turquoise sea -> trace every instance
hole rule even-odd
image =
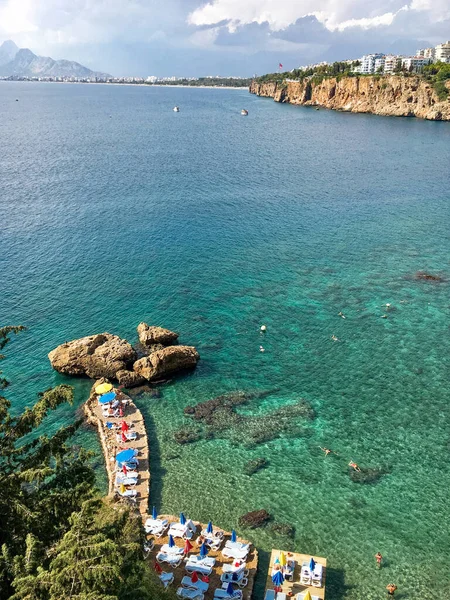
[[[65,380],[75,385],[77,406],[61,408],[47,420],[49,431],[71,420],[90,387],[89,380],[69,380],[51,371],[46,354],[63,341],[106,330],[136,342],[135,328],[141,320],[180,331],[180,342],[196,345],[202,357],[197,371],[160,388],[160,398],[141,394],[136,400],[149,422],[152,460],[152,497],[162,513],[184,511],[193,518],[231,529],[248,510],[267,508],[276,522],[295,525],[295,539],[289,540],[267,528],[241,532],[260,548],[261,566],[256,597],[261,597],[269,551],[275,546],[328,557],[327,600],[376,600],[385,596],[386,583],[397,583],[399,599],[450,599],[449,551],[450,421],[450,124],[332,112],[282,105],[235,90],[179,89],[0,82],[0,324],[25,324],[29,329],[9,343],[2,367],[13,382],[7,393],[16,411],[33,402],[37,392]],[[179,447],[172,433],[188,423],[183,408],[234,390],[270,392],[239,410],[241,414],[261,416],[304,397],[315,409],[316,419],[302,423],[296,434],[247,447],[245,435],[218,437]],[[365,468],[383,468],[387,473],[371,485],[352,482],[347,464],[352,459]],[[96,451],[100,481],[104,481],[99,445],[93,432],[85,429],[76,439]],[[242,473],[246,461],[260,456],[270,461],[267,468],[250,477]],[[415,279],[418,270],[442,276],[440,284]],[[377,571],[374,555],[379,550],[385,558],[385,568]],[[320,445],[338,453],[324,458]],[[249,117],[240,117],[242,107],[249,109]]]

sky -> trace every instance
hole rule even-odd
[[[77,61],[93,69],[119,76],[191,76],[214,75],[250,76],[276,71],[281,62],[285,71],[308,63],[356,58],[367,52],[414,53],[417,48],[430,46],[450,39],[450,0],[298,0],[146,0],[0,0],[0,42],[10,38],[20,47],[28,47],[37,54]]]

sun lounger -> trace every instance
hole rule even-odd
[[[209,533],[206,529],[201,530],[201,535],[208,539],[212,539],[217,538],[223,539],[224,533],[223,531],[218,529],[214,530],[213,529],[213,533]]]
[[[292,581],[293,579],[294,572],[295,568],[295,560],[291,559],[288,559],[284,572],[284,576],[287,581]]]
[[[198,590],[189,589],[181,587],[180,586],[177,590],[176,594],[181,598],[183,598],[189,600],[202,600],[204,599],[204,595]]]
[[[116,433],[116,440],[119,444],[123,442],[122,435],[123,434],[126,440],[129,441],[133,441],[137,439],[137,432],[133,431],[128,431],[126,432]]]
[[[233,583],[237,585],[241,588],[245,587],[248,583],[248,578],[244,574],[249,572],[244,570],[239,573],[223,573],[220,578],[222,583]],[[233,578],[233,575],[235,575],[236,579]]]
[[[240,542],[232,542],[228,539],[225,544],[225,547],[231,549],[231,550],[235,550],[239,552],[247,551],[247,553],[250,549],[250,543],[244,544]]]
[[[117,494],[118,494],[122,497],[135,498],[137,495],[137,491],[135,490],[126,490],[123,492],[120,491],[120,488],[115,490]]]
[[[322,564],[316,563],[314,570],[312,574],[312,580],[311,582],[312,586],[316,587],[320,587],[322,586],[323,566]]]
[[[268,589],[265,594],[265,600],[275,600],[276,594],[274,590],[272,589]]]
[[[185,567],[186,572],[189,574],[196,572],[203,575],[211,575],[213,567],[208,565],[206,565],[199,563],[187,563]]]
[[[234,598],[238,599],[242,598],[242,590],[234,590],[233,594],[232,595],[228,594],[226,589],[218,588],[214,591],[214,598],[219,599],[229,599]],[[227,586],[228,588],[228,584],[224,584]]]
[[[146,533],[154,535],[157,537],[161,537],[169,527],[169,521],[166,519],[160,520],[162,519],[150,519],[150,518],[145,521],[144,528]]]
[[[159,576],[159,578],[165,588],[166,588],[173,582],[174,578],[174,574],[172,573],[166,572],[162,572]]]
[[[156,556],[156,560],[160,563],[164,562],[168,563],[171,567],[178,567],[181,563],[183,558],[179,555],[174,555],[176,554],[169,555],[162,552],[158,552]]]
[[[176,546],[170,547],[169,544],[164,544],[161,548],[161,552],[171,555],[184,555],[184,549],[180,547]]]
[[[174,537],[180,537],[187,539],[192,539],[193,533],[186,523],[184,526],[179,523],[171,523],[169,530],[169,535],[172,535]]]
[[[117,486],[123,485],[128,486],[135,486],[137,483],[137,478],[122,475],[116,473],[115,484]]]
[[[311,574],[308,563],[304,562],[301,569],[300,583],[304,585],[311,585]]]
[[[287,600],[287,596],[286,593],[282,592],[278,592],[277,595],[277,600]]]
[[[194,583],[193,581],[192,583],[191,577],[185,576],[184,576],[181,582],[181,585],[186,588],[198,590],[202,592],[206,592],[208,590],[209,584],[208,582],[205,582],[199,579]]]
[[[222,550],[222,555],[227,558],[231,558],[236,559],[245,560],[247,556],[248,552],[248,550],[241,550],[241,551],[226,547]]]
[[[216,551],[221,547],[223,540],[223,538],[218,537],[216,538],[206,538],[205,541],[206,546],[207,546],[213,550]]]
[[[222,568],[222,572],[225,573],[239,573],[246,570],[246,563],[241,561],[240,560],[240,563],[237,567],[235,562],[232,563],[234,564],[223,564]],[[248,570],[247,573],[248,575]]]
[[[113,423],[108,421],[108,422],[105,423],[105,427],[110,430],[119,430],[121,429],[121,425],[118,423]]]
[[[190,555],[184,560],[188,563],[202,564],[213,567],[215,565],[216,559],[213,557],[205,556],[207,557],[202,558],[198,555]]]
[[[304,600],[306,593],[306,591],[302,592],[301,592],[297,594],[296,593],[295,600]],[[319,600],[321,599],[317,596],[311,596],[312,600]]]

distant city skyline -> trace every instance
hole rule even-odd
[[[0,42],[10,39],[40,55],[76,61],[96,71],[102,71],[118,76],[156,76],[195,77],[214,74],[246,77],[277,70],[280,61],[286,71],[305,63],[346,59],[376,51],[398,54],[413,54],[417,48],[432,46],[450,37],[450,2],[442,0],[380,0],[375,7],[369,0],[350,0],[344,3],[333,0],[236,0],[167,0],[163,3],[152,0],[131,0],[127,3],[111,0],[43,0],[38,3],[28,0],[0,0]]]

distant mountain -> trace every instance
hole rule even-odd
[[[93,71],[74,61],[62,60],[55,60],[49,57],[43,57],[36,55],[29,49],[19,49],[14,42],[7,40],[0,47],[0,76],[35,77],[76,77],[85,78],[98,77],[100,78],[111,77],[107,74]]]
[[[13,60],[19,49],[15,43],[10,40],[6,40],[0,47],[0,66],[4,65]]]

